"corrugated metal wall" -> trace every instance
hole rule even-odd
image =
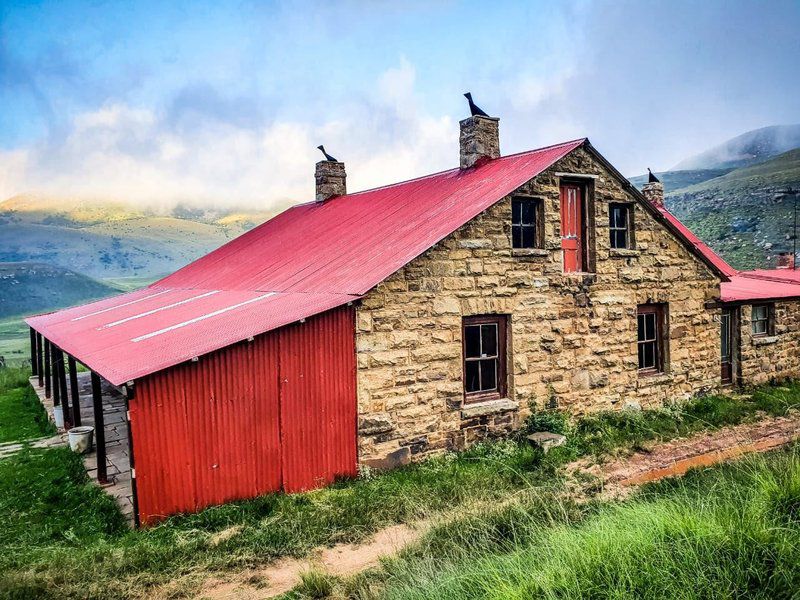
[[[356,400],[354,326],[354,308],[343,307],[255,338],[254,342],[238,344],[200,358],[199,362],[180,365],[137,381],[135,397],[130,403],[140,521],[150,523],[172,513],[196,511],[206,506],[280,490],[299,491],[330,483],[338,477],[356,475]]]

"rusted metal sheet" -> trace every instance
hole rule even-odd
[[[323,203],[312,202],[294,207],[147,288],[80,307],[27,319],[28,324],[114,384],[121,384],[221,348],[352,301],[468,221],[584,143],[582,139],[488,161],[468,170],[454,169],[405,182],[342,196]]]
[[[342,307],[289,327],[226,348],[193,362],[183,364],[136,381],[134,398],[129,400],[139,512],[142,523],[152,523],[172,513],[197,511],[203,507],[285,489],[293,491],[327,483],[340,475],[354,475],[356,466],[354,308]]]

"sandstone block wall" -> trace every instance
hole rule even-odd
[[[742,383],[747,385],[767,383],[771,381],[779,381],[789,378],[800,378],[800,302],[776,302],[774,310],[774,336],[752,336],[751,319],[752,306],[748,305],[742,306],[740,310],[740,374]]]
[[[609,202],[634,202],[634,198],[582,147],[515,192],[543,200],[544,249],[511,250],[511,196],[505,198],[370,291],[357,308],[357,374],[359,413],[359,454],[361,463],[387,467],[449,449],[459,449],[486,436],[503,435],[518,427],[533,403],[540,407],[551,402],[576,413],[621,407],[628,401],[650,406],[711,390],[720,384],[720,330],[714,318],[719,311],[705,308],[705,302],[719,296],[719,279],[640,206],[634,206],[635,250],[611,250],[608,229]],[[464,403],[462,380],[462,317],[487,314],[508,315],[508,391],[506,399],[476,405]],[[560,244],[559,172],[596,175],[589,186],[594,200],[589,222],[593,229],[593,274],[563,274]],[[667,372],[651,377],[638,376],[636,318],[638,303],[669,302],[669,355]]]

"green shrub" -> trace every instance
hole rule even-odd
[[[563,411],[553,410],[535,411],[534,409],[528,417],[522,430],[526,436],[527,435],[538,432],[550,432],[565,435],[569,434],[570,426],[570,419],[569,414]]]

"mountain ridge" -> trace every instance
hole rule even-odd
[[[718,145],[683,160],[668,171],[735,168],[756,164],[795,148],[800,147],[800,124],[774,125],[748,131],[732,138]]]

